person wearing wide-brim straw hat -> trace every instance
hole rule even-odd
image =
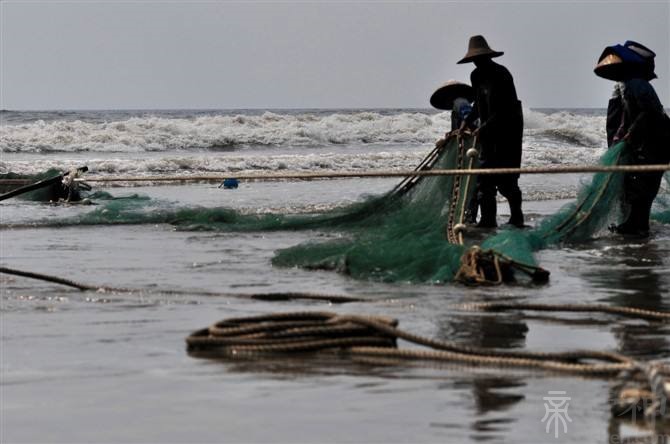
[[[437,109],[451,111],[451,129],[455,130],[459,129],[472,109],[471,103],[474,99],[474,90],[470,85],[454,80],[449,80],[435,91],[430,98],[430,104]]]
[[[606,47],[601,54],[594,69],[594,73],[598,76],[609,80],[618,81],[624,81],[631,78],[637,77],[651,80],[657,77],[654,71],[655,67],[655,53],[642,45],[632,41],[628,41],[623,45],[614,45]]]
[[[481,168],[517,168],[521,166],[523,122],[521,103],[518,99],[512,76],[505,66],[495,63],[492,59],[501,56],[503,52],[492,49],[484,37],[479,34],[470,38],[467,53],[458,63],[474,63],[476,67],[471,74],[471,82],[475,96],[474,108],[466,120],[466,125],[474,122],[478,117],[481,123],[476,131],[481,145],[480,164]],[[522,210],[522,194],[518,184],[519,175],[507,174],[503,175],[480,175],[477,180],[477,195],[481,211],[480,227],[497,227],[496,214],[497,207],[496,195],[499,191],[508,201],[511,215],[508,223],[520,228],[524,226],[524,218]]]
[[[431,95],[430,100],[431,105],[436,108],[442,110],[452,110],[454,100],[458,98],[463,98],[471,102],[474,100],[474,90],[470,85],[451,79],[442,85]]]
[[[599,58],[594,71],[597,76],[616,81],[615,94],[608,105],[607,129],[609,134],[618,122],[619,124],[612,136],[612,142],[625,141],[624,152],[630,164],[665,164],[670,162],[670,119],[649,81],[657,77],[654,71],[655,52],[636,42],[628,41],[623,45],[607,46]],[[612,231],[625,235],[645,236],[649,234],[649,218],[653,201],[658,193],[663,173],[625,173],[623,198],[624,208],[624,222],[612,227]],[[613,107],[619,105],[618,110]]]
[[[654,60],[656,57],[656,53],[642,44],[629,40],[622,45],[613,45],[605,48],[598,58],[598,62],[593,70],[596,75],[605,79],[619,82],[636,77],[651,80],[658,77],[654,71],[656,66]]]

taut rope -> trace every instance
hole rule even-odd
[[[316,172],[264,173],[247,173],[239,174],[232,172],[225,175],[159,176],[115,176],[111,177],[97,176],[89,176],[85,177],[86,182],[159,182],[219,182],[231,177],[240,180],[256,180],[254,181],[297,179],[304,180],[346,178],[377,178],[400,177],[442,176],[513,174],[557,174],[580,173],[617,172],[651,172],[670,171],[670,164],[654,164],[647,165],[569,165],[554,167],[496,168],[474,169],[469,170],[457,169],[388,170],[372,171]]]

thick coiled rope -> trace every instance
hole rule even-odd
[[[249,356],[276,353],[289,353],[337,349],[353,355],[406,359],[433,360],[487,366],[532,368],[588,375],[613,376],[624,370],[631,370],[639,366],[635,360],[615,352],[583,350],[547,353],[543,352],[494,350],[428,338],[399,329],[396,321],[383,317],[344,315],[328,312],[294,312],[223,320],[210,327],[196,331],[186,338],[189,352],[197,356],[219,355],[228,356]],[[397,338],[432,349],[428,350],[407,349],[401,350],[396,348]],[[670,374],[669,366],[660,366],[661,372]]]
[[[670,364],[641,362],[615,352],[582,350],[551,353],[491,350],[422,337],[399,329],[397,320],[378,316],[340,315],[329,312],[293,312],[227,319],[193,333],[186,338],[188,352],[191,356],[204,358],[255,359],[270,355],[303,353],[312,352],[337,352],[353,359],[378,365],[397,364],[397,360],[428,361],[466,365],[539,370],[593,377],[619,378],[620,382],[614,388],[612,413],[618,417],[642,404],[646,421],[670,415],[666,408],[670,398]],[[397,349],[398,338],[430,349]]]

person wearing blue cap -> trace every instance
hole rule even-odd
[[[615,88],[615,95],[608,105],[608,116],[607,120],[608,144],[613,144],[622,140],[626,142],[626,152],[632,164],[661,164],[670,162],[670,120],[649,80],[657,78],[655,71],[655,53],[643,45],[633,41],[628,41],[623,45],[608,46],[602,53],[594,70],[595,74],[601,77],[618,82]],[[649,219],[652,203],[658,192],[663,175],[662,171],[651,173],[627,173],[624,179],[624,222],[613,227],[613,231],[625,235],[649,236]]]
[[[430,98],[430,102],[433,107],[438,109],[451,111],[451,131],[454,131],[465,128],[469,130],[474,130],[478,126],[473,123],[467,125],[466,120],[472,111],[472,102],[474,99],[474,91],[471,86],[453,79],[448,81],[434,92]],[[477,196],[473,195],[468,203],[465,216],[465,222],[469,224],[475,224],[479,206]]]

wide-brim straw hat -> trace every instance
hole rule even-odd
[[[468,51],[464,57],[456,63],[460,64],[467,63],[478,57],[486,57],[491,58],[498,57],[504,54],[504,52],[494,50],[490,48],[484,37],[480,35],[476,35],[471,37],[469,41]]]
[[[646,59],[637,52],[627,47],[620,45],[614,45],[605,48],[598,60],[594,73],[598,76],[610,80],[617,81],[621,81],[635,77],[642,77],[649,80],[655,78],[653,59]]]
[[[442,110],[452,110],[454,100],[458,98],[463,98],[471,102],[474,100],[474,90],[470,85],[454,80],[450,80],[438,88],[430,97],[430,103],[434,108]]]

